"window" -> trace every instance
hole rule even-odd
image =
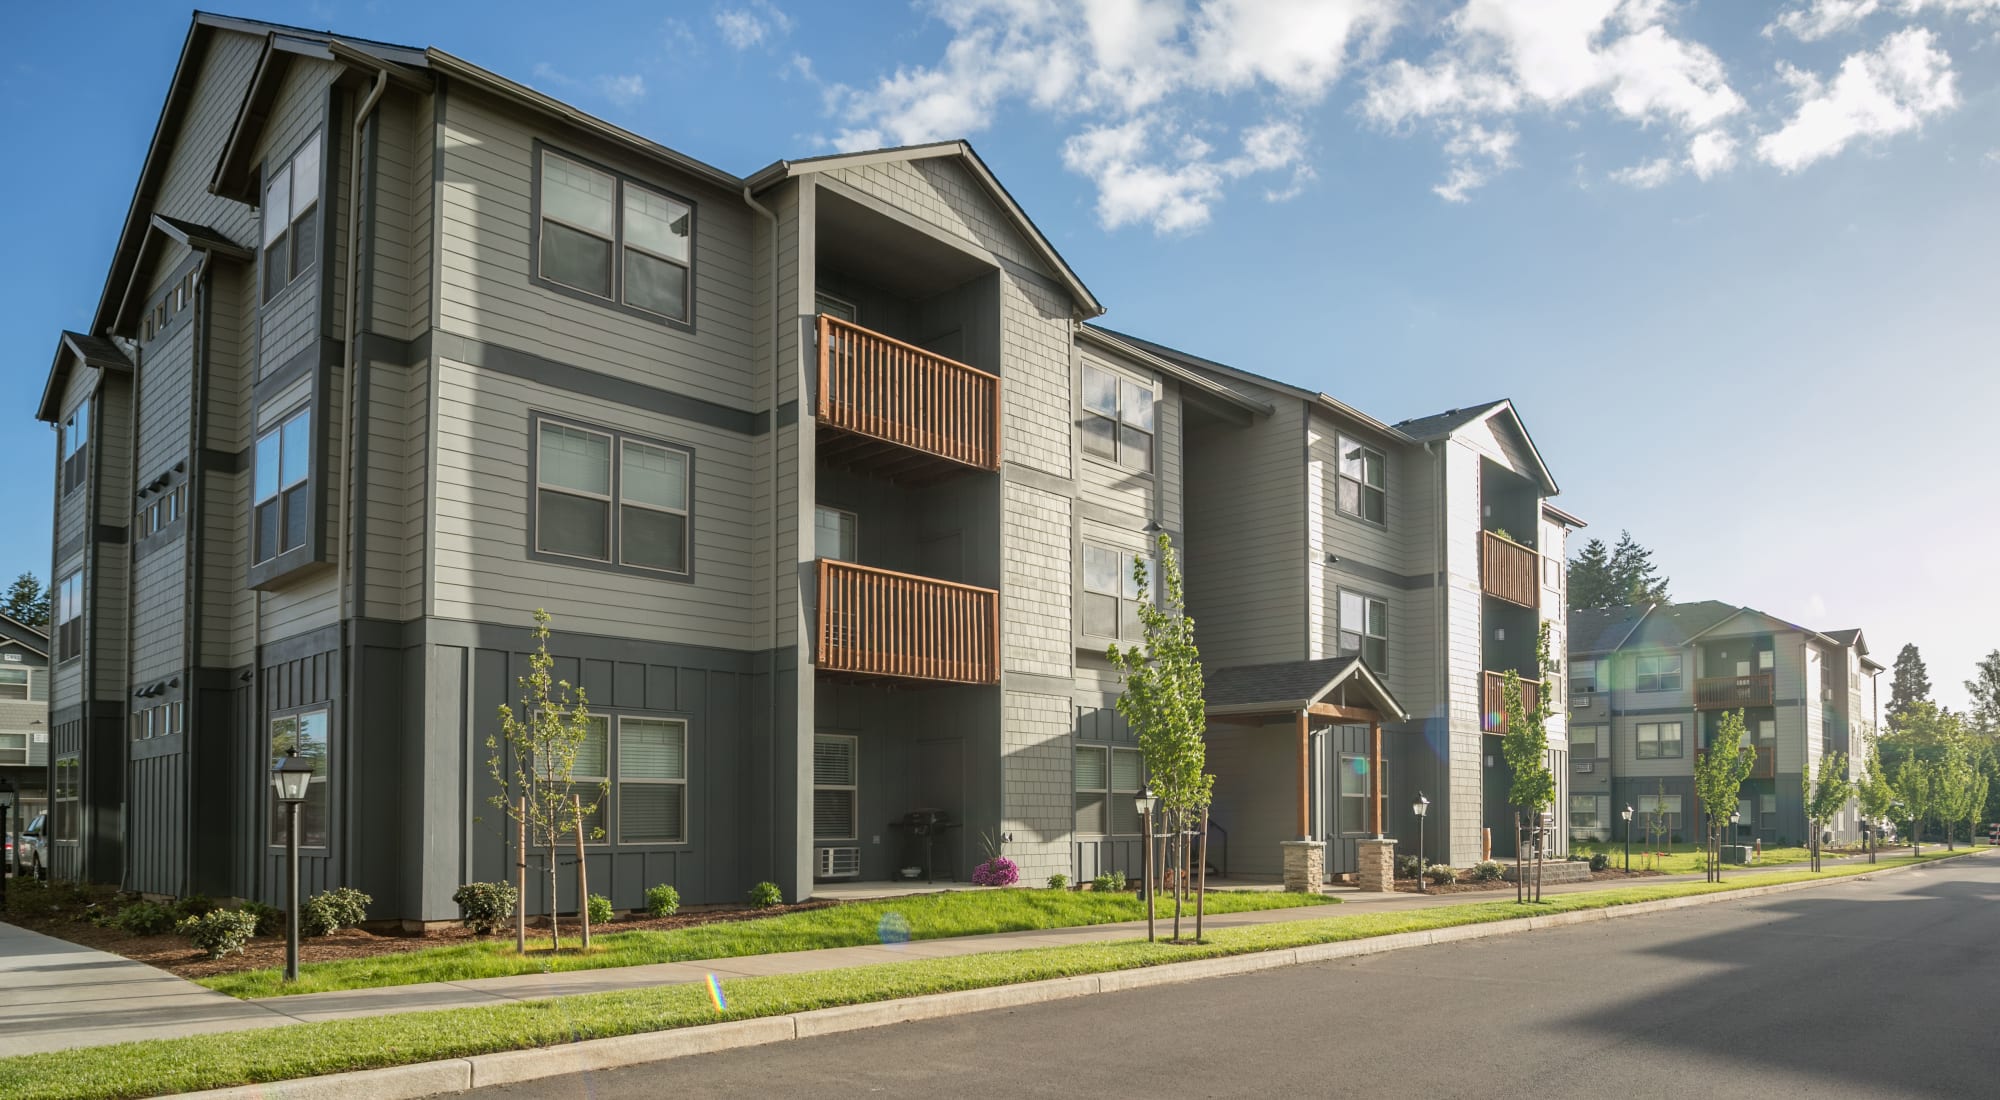
[[[262,210],[263,297],[267,302],[310,267],[317,257],[318,229],[316,219],[322,172],[321,135],[315,134],[284,163],[266,170]]]
[[[1775,650],[1765,649],[1757,652],[1756,665],[1758,672],[1770,672],[1774,670],[1775,664]]]
[[[0,733],[0,765],[24,765],[28,764],[29,740],[27,733]]]
[[[1770,830],[1776,828],[1777,801],[1775,793],[1760,793],[1757,797],[1758,824],[1761,829]]]
[[[1678,828],[1680,824],[1679,818],[1682,811],[1682,800],[1680,795],[1641,794],[1636,796],[1633,803],[1635,823],[1655,815],[1665,816],[1668,828]]]
[[[85,397],[62,422],[60,437],[62,490],[65,495],[83,485],[88,467],[87,446],[90,431],[91,401]]]
[[[858,321],[858,308],[854,303],[827,293],[815,291],[815,309],[817,313],[852,323]]]
[[[1541,525],[1541,548],[1543,552],[1543,584],[1550,589],[1561,589],[1564,576],[1563,541],[1563,530],[1560,526],[1544,521]]]
[[[179,734],[183,731],[184,705],[180,700],[134,710],[131,737],[137,741]]]
[[[74,756],[55,760],[52,788],[53,810],[53,839],[58,842],[77,842],[80,838],[80,760]]]
[[[1144,635],[1139,610],[1141,604],[1149,598],[1150,581],[1156,572],[1155,561],[1145,558],[1148,582],[1143,590],[1131,571],[1134,555],[1086,543],[1083,549],[1084,567],[1084,593],[1082,603],[1082,630],[1085,635],[1136,642]]]
[[[686,722],[676,720],[624,717],[618,718],[618,818],[620,843],[685,843],[687,838],[687,755]]]
[[[1593,693],[1598,690],[1600,662],[1588,659],[1570,661],[1567,679],[1569,692],[1573,699]]]
[[[1595,760],[1600,756],[1600,727],[1590,726],[1579,726],[1571,729],[1569,735],[1570,751],[1572,759],[1576,761]]]
[[[1342,654],[1359,654],[1372,671],[1386,673],[1387,606],[1385,601],[1344,590],[1339,593],[1339,640]]]
[[[820,734],[815,736],[813,760],[814,779],[813,802],[814,841],[847,841],[856,839],[858,834],[858,738],[846,735]]]
[[[59,581],[56,588],[54,614],[56,626],[58,661],[66,661],[81,655],[81,633],[83,622],[83,607],[80,571],[71,573]]]
[[[536,276],[541,281],[627,307],[641,313],[679,323],[690,321],[693,205],[566,156],[542,150],[537,182],[539,220]]]
[[[571,793],[580,798],[586,807],[595,806],[582,820],[586,843],[606,843],[611,835],[607,825],[607,805],[610,800],[604,796],[610,773],[609,767],[610,719],[600,714],[586,717],[587,729],[572,761],[571,774]]]
[[[1586,795],[1571,795],[1569,807],[1569,826],[1572,832],[1596,830],[1603,827],[1606,814],[1599,802],[1608,803],[1608,796]]]
[[[815,519],[815,539],[816,555],[821,558],[852,562],[857,560],[857,539],[858,519],[854,513],[823,506],[816,506]]]
[[[1369,831],[1368,807],[1371,793],[1369,781],[1369,763],[1366,757],[1356,755],[1341,755],[1340,760],[1338,822],[1339,831],[1345,835],[1359,834]]]
[[[270,728],[269,758],[266,764],[266,774],[295,746],[301,759],[311,762],[313,770],[306,797],[299,810],[299,843],[304,848],[326,848],[329,842],[328,742],[329,728],[327,710],[314,710],[273,719]],[[286,843],[287,815],[282,805],[276,802],[273,790],[273,811],[270,838],[271,845],[281,846]]]
[[[548,420],[538,420],[535,549],[542,553],[673,574],[689,573],[689,508],[691,455],[684,450]]]
[[[1150,384],[1138,382],[1087,364],[1083,368],[1083,403],[1085,415],[1081,423],[1084,453],[1108,459],[1130,469],[1150,473],[1153,468],[1153,445],[1155,426],[1155,395]]]
[[[1637,725],[1635,731],[1635,756],[1640,759],[1677,758],[1682,757],[1682,736],[1680,722],[1666,723],[1646,723]]]
[[[310,407],[300,409],[257,437],[254,454],[253,563],[261,563],[305,546],[310,525],[311,413]]]
[[[1337,498],[1337,510],[1376,523],[1386,523],[1386,485],[1385,458],[1382,452],[1365,446],[1352,437],[1338,436],[1339,459]]]
[[[1682,685],[1681,674],[1681,654],[1674,654],[1638,657],[1635,662],[1635,677],[1634,690],[1642,692],[1679,691]]]
[[[135,524],[138,538],[143,538],[155,534],[173,524],[185,510],[186,485],[184,483],[163,491],[151,501],[141,505]]]
[[[25,668],[0,668],[0,700],[25,700],[29,699],[30,671]]]
[[[1074,761],[1076,833],[1080,835],[1138,835],[1144,828],[1134,800],[1143,786],[1143,758],[1139,750],[1086,745],[1076,747]]]

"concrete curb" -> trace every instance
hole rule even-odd
[[[641,1064],[901,1023],[1024,1006],[1098,994],[1249,973],[1295,965],[1366,956],[1422,946],[1490,938],[1856,882],[1880,875],[1936,865],[1933,860],[1825,880],[1807,880],[1586,910],[1396,934],[1070,977],[822,1009],[793,1014],[578,1042],[557,1047],[501,1052],[425,1063],[205,1091],[186,1095],[213,1100],[409,1100],[475,1088]]]

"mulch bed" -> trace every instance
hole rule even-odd
[[[1469,869],[1460,869],[1460,881],[1450,884],[1425,883],[1425,892],[1439,894],[1470,893],[1488,893],[1500,891],[1513,891],[1516,885],[1512,882],[1504,879],[1481,882],[1471,880]],[[1590,873],[1589,878],[1594,881],[1610,881],[1658,877],[1663,872],[1643,870],[1634,870],[1629,873],[1614,868]],[[1398,892],[1418,893],[1415,881],[1410,879],[1397,879],[1394,886]]]
[[[283,967],[286,942],[282,936],[253,938],[242,953],[212,960],[179,935],[132,936],[117,928],[61,917],[34,920],[12,915],[7,920],[30,930],[151,965],[191,980],[241,971]],[[300,961],[310,963],[379,956],[455,945],[512,941],[512,927],[497,936],[481,937],[462,927],[455,926],[423,932],[377,931],[345,928],[324,937],[301,938]],[[641,914],[617,919],[607,925],[593,925],[593,934],[670,930],[712,923],[762,918],[842,904],[836,901],[815,901],[758,909],[736,906],[691,906],[670,917],[656,918]],[[546,923],[531,917],[528,930],[529,950],[534,951],[538,931],[546,939]],[[559,930],[566,936],[574,936],[581,927],[574,918],[564,917]]]

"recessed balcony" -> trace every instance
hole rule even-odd
[[[1482,707],[1481,726],[1485,732],[1503,734],[1507,732],[1508,723],[1504,697],[1505,674],[1500,672],[1486,671],[1483,675]],[[1521,700],[1524,711],[1532,711],[1538,706],[1541,681],[1525,678],[1520,679]]]
[[[817,562],[816,664],[820,671],[907,680],[991,685],[999,681],[998,598],[996,590],[823,558]]]
[[[820,459],[902,482],[928,483],[971,470],[998,471],[1000,463],[1000,379],[992,374],[847,321],[822,314],[817,318],[818,352],[815,414],[820,430]]]
[[[1739,676],[1699,678],[1695,682],[1695,705],[1698,710],[1731,710],[1740,708],[1773,706],[1774,700],[1774,675],[1770,673],[1757,673]]]

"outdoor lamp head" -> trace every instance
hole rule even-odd
[[[1427,817],[1427,812],[1430,802],[1420,791],[1412,805],[1412,809],[1415,816],[1422,818]]]
[[[1634,812],[1632,806],[1627,804],[1621,812],[1621,816],[1622,820],[1629,822],[1632,818]]]
[[[272,768],[272,778],[278,801],[286,803],[295,803],[304,801],[313,771],[313,765],[300,758],[295,748],[288,751]]]
[[[1143,816],[1148,815],[1153,811],[1157,800],[1148,786],[1135,796],[1135,805],[1137,812]]]
[[[1736,824],[1740,823],[1741,815],[1740,811],[1732,811],[1729,819],[1732,824]]]

